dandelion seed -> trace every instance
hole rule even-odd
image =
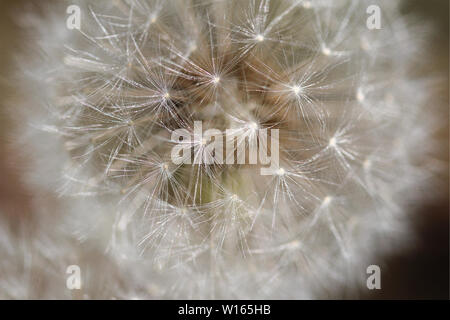
[[[255,40],[258,42],[263,42],[264,40],[264,36],[261,34],[259,34],[255,36]]]
[[[221,80],[220,77],[217,76],[213,78],[212,81],[214,84],[218,84],[220,81]]]
[[[295,250],[300,248],[301,246],[301,244],[299,240],[294,240],[292,241],[287,244],[287,248],[290,250]]]
[[[129,221],[128,220],[126,216],[124,214],[120,220],[117,226],[118,230],[123,231],[125,231]]]
[[[331,147],[334,147],[332,148],[336,147],[337,143],[337,141],[336,137],[332,137],[331,139],[330,137],[329,144],[327,144]]]

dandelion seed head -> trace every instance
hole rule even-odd
[[[188,48],[190,53],[191,53],[197,50],[197,46],[195,42],[192,42],[190,43]]]
[[[255,122],[253,121],[248,124],[248,128],[252,130],[253,131],[257,130],[258,128],[258,124]]]
[[[366,39],[365,37],[360,40],[360,45],[362,49],[366,51],[370,50],[371,46],[370,48],[370,43],[367,38]]]
[[[295,95],[299,95],[297,94],[301,93],[302,90],[300,86],[299,85],[295,85],[291,87],[292,91]]]
[[[126,228],[128,224],[127,217],[123,216],[119,221],[118,226],[117,224],[117,228],[121,231],[127,230],[126,229]]]
[[[360,102],[364,101],[365,97],[365,96],[361,88],[358,88],[356,96],[357,100]]]
[[[382,3],[384,28],[369,33],[360,16],[366,9],[365,1],[249,1],[186,1],[138,0],[121,1],[85,0],[81,33],[61,29],[61,10],[47,10],[44,18],[29,19],[31,46],[23,61],[23,114],[17,117],[26,133],[30,159],[30,186],[41,189],[36,196],[37,241],[26,241],[27,249],[16,248],[0,214],[0,252],[7,252],[0,266],[12,280],[24,278],[17,270],[42,270],[46,260],[58,261],[54,271],[45,273],[45,289],[21,285],[19,290],[7,289],[8,297],[65,297],[68,291],[53,284],[64,263],[78,262],[91,268],[89,274],[111,274],[107,283],[99,277],[87,279],[89,297],[210,299],[221,298],[299,299],[327,296],[332,289],[356,282],[353,276],[375,251],[370,246],[384,234],[398,234],[405,214],[405,194],[412,194],[421,177],[428,175],[422,164],[430,162],[423,146],[432,133],[427,108],[426,80],[409,71],[417,68],[420,46],[410,18],[399,15],[398,4]],[[16,257],[32,254],[35,258],[28,267]],[[64,207],[63,214],[47,214]],[[11,288],[0,278],[1,288]],[[324,293],[323,282],[330,285]]]
[[[331,54],[331,49],[327,48],[329,47],[323,46],[321,52],[326,56],[332,55]]]
[[[299,240],[294,240],[288,243],[288,247],[290,250],[294,250],[300,248],[301,244]]]
[[[322,205],[325,207],[329,205],[333,199],[333,197],[331,196],[326,196],[323,200]]]
[[[309,9],[310,7],[311,9],[311,2],[309,1],[303,1],[302,4],[303,8]]]

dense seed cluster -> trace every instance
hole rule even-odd
[[[391,1],[379,2],[382,29],[368,29],[366,8],[374,1],[288,0],[168,1],[120,0],[112,1],[81,1],[81,30],[67,30],[60,10],[33,24],[44,58],[33,64],[29,79],[40,98],[29,121],[42,131],[32,140],[38,157],[35,179],[47,187],[59,181],[58,228],[74,236],[65,247],[74,248],[80,240],[83,245],[68,257],[59,249],[53,258],[81,265],[90,275],[82,291],[90,297],[191,298],[300,298],[329,295],[334,287],[361,279],[375,252],[403,229],[405,195],[423,174],[416,161],[418,148],[429,133],[422,109],[426,96],[423,82],[409,76],[419,52],[416,36]],[[214,129],[223,137],[228,129],[237,137],[236,149],[270,142],[259,140],[255,131],[279,129],[279,166],[269,175],[260,175],[262,163],[250,164],[248,153],[243,164],[218,162],[207,146],[212,142],[194,133],[194,121],[201,121],[203,130]],[[208,163],[174,163],[170,153],[179,142],[173,140],[173,133],[181,128],[194,136],[184,147],[195,157],[214,159]],[[106,272],[97,268],[90,253],[105,250]]]

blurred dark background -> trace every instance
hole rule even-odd
[[[382,290],[376,290],[359,293],[357,298],[374,299],[449,299],[449,188],[448,171],[439,173],[432,193],[438,196],[426,201],[416,209],[414,227],[417,234],[417,240],[411,248],[385,258],[382,281]],[[11,215],[27,215],[30,211],[29,196],[25,187],[20,181],[19,171],[22,165],[10,139],[11,122],[5,111],[6,105],[12,96],[17,93],[11,83],[9,75],[14,63],[14,53],[20,48],[21,34],[15,20],[20,9],[33,2],[24,0],[8,1],[2,0],[0,4],[0,213]],[[430,103],[439,104],[443,119],[449,120],[449,0],[406,0],[403,13],[418,15],[423,21],[424,25],[430,24],[434,27],[427,50],[431,58],[426,69],[420,71],[440,76],[442,87],[436,88],[436,94]],[[439,161],[448,164],[449,148],[449,134],[448,125],[437,133],[441,143],[440,153],[436,155]],[[343,294],[342,298],[356,298]]]

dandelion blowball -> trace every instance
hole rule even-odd
[[[422,81],[410,75],[420,49],[417,37],[394,3],[378,2],[378,16],[374,16],[373,1],[298,0],[206,1],[88,1],[77,2],[69,13],[64,6],[47,10],[45,16],[26,20],[32,40],[22,85],[28,102],[21,112],[26,118],[31,163],[28,181],[52,199],[50,204],[38,206],[36,217],[51,240],[49,252],[40,247],[32,250],[67,265],[76,264],[89,276],[80,292],[90,298],[299,298],[331,297],[336,287],[366,288],[366,269],[383,249],[391,246],[406,226],[408,201],[415,197],[411,190],[425,173],[418,164],[426,153],[419,150],[429,130],[423,114],[426,91]],[[49,287],[48,291],[35,294],[51,297],[67,295],[66,288]],[[66,19],[74,19],[79,8],[79,25]],[[46,232],[45,224],[57,226]]]

